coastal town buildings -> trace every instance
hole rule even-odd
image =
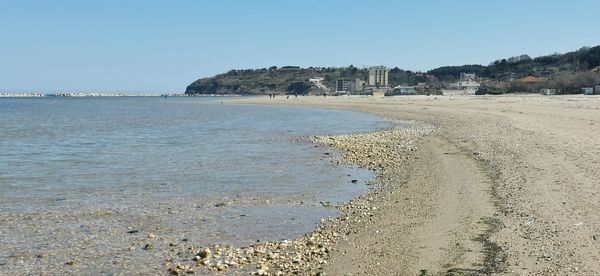
[[[443,95],[474,95],[478,91],[480,86],[481,86],[479,82],[477,82],[477,78],[476,74],[472,73],[460,73],[460,79],[458,82],[449,84],[447,89],[442,90]]]
[[[540,92],[545,95],[556,95],[557,93],[556,94],[556,89],[544,88],[539,90],[541,91]]]
[[[584,95],[593,95],[594,93],[594,87],[585,87],[581,88],[581,89]]]
[[[414,86],[403,86],[399,85],[399,86],[394,87],[392,93],[394,95],[413,95],[417,94],[416,87]]]
[[[369,68],[369,70],[368,85],[372,87],[387,87],[388,85],[388,74],[389,70],[386,67],[382,66],[374,66]]]
[[[351,85],[351,81],[350,80],[340,79],[336,81],[336,92],[339,93],[346,93],[350,92]]]
[[[349,94],[361,94],[364,92],[364,88],[366,84],[367,83],[359,78],[357,78],[353,80],[344,79],[340,79],[336,80],[335,85],[335,93],[339,95]]]
[[[479,89],[480,85],[476,80],[476,74],[472,73],[461,73],[460,78],[458,85],[461,89],[466,90],[470,93],[467,94],[475,94],[475,92]]]

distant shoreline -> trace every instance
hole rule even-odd
[[[102,93],[55,93],[51,94],[43,93],[0,93],[0,98],[28,98],[51,97],[66,97],[64,98],[73,97],[166,97],[230,97],[239,97],[245,95],[231,94],[210,94],[198,95],[176,94],[136,94],[118,93],[114,94],[106,93],[108,94]]]

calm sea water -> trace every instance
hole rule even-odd
[[[310,230],[322,217],[336,214],[335,210],[322,208],[318,202],[347,200],[361,191],[372,173],[352,166],[330,164],[329,149],[295,139],[299,136],[359,132],[386,127],[388,123],[372,115],[347,111],[273,106],[223,104],[213,98],[49,98],[0,99],[0,217],[3,248],[0,252],[0,262],[7,266],[15,263],[10,257],[22,254],[37,254],[46,250],[76,254],[106,255],[111,250],[105,245],[131,242],[126,230],[160,229],[165,237],[188,237],[200,243],[222,242],[243,243],[256,239],[288,238]],[[92,234],[99,242],[95,247],[87,242],[81,247],[76,242]],[[102,258],[98,257],[96,268],[103,266]],[[51,259],[44,270],[52,271]],[[352,179],[359,179],[361,184],[350,184]],[[123,239],[113,240],[123,234]]]
[[[371,130],[387,126],[381,119],[367,114],[331,110],[269,106],[214,104],[202,98],[58,98],[0,99],[0,116],[2,123],[0,130],[0,210],[17,212],[85,204],[110,205],[129,202],[162,200],[180,196],[217,197],[225,195],[266,196],[273,198],[284,198],[304,193],[313,194],[324,199],[337,199],[339,190],[329,194],[329,188],[335,188],[335,176],[344,173],[345,167],[332,171],[323,160],[315,160],[321,151],[312,145],[293,142],[292,136],[347,133]]]

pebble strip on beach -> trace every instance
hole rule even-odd
[[[331,156],[333,163],[352,163],[376,171],[377,177],[369,183],[370,187],[367,191],[349,202],[337,205],[327,202],[320,203],[325,207],[336,208],[341,212],[338,218],[322,219],[320,224],[311,232],[293,240],[273,241],[258,241],[250,246],[238,248],[230,245],[214,245],[207,247],[197,247],[191,246],[180,252],[176,252],[177,260],[171,258],[165,262],[169,272],[174,275],[212,272],[217,273],[263,275],[288,275],[292,274],[311,275],[325,275],[321,270],[328,262],[329,254],[335,250],[337,241],[345,240],[364,224],[368,224],[378,212],[378,205],[387,204],[385,198],[397,187],[387,184],[395,182],[402,177],[402,167],[410,157],[410,153],[416,150],[416,143],[422,137],[434,131],[434,127],[415,121],[402,121],[400,127],[368,133],[333,136],[319,136],[309,137],[312,142],[325,145],[341,151],[341,157]],[[174,243],[173,251],[177,250]]]

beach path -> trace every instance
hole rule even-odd
[[[415,156],[407,169],[407,178],[400,183],[392,183],[402,187],[394,189],[380,211],[383,217],[362,228],[356,233],[350,236],[348,241],[341,242],[338,249],[331,255],[331,264],[326,270],[327,274],[338,275],[356,274],[381,275],[390,275],[400,272],[409,275],[417,275],[421,273],[436,274],[450,270],[471,271],[484,261],[483,244],[477,239],[485,234],[489,226],[483,222],[493,215],[494,210],[489,192],[491,180],[472,157],[465,154],[440,137],[432,136],[423,139]]]

